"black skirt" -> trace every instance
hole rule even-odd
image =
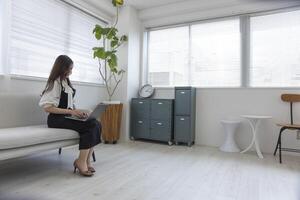
[[[65,118],[65,115],[51,114],[49,114],[48,117],[47,123],[49,128],[57,128],[70,129],[78,132],[80,136],[79,146],[79,150],[82,150],[91,148],[100,143],[101,143],[101,130],[102,128],[100,122],[98,122],[95,118],[94,120],[82,121],[73,120]]]

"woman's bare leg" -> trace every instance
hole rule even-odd
[[[83,149],[85,150],[80,150],[78,159],[77,160],[77,164],[81,171],[88,171],[87,162],[86,162],[89,155],[90,149]]]
[[[94,150],[92,149],[94,148],[90,148],[89,152],[88,153],[87,160],[86,158],[87,167],[91,167],[91,161],[90,161]]]

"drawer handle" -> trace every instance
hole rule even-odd
[[[162,102],[158,102],[159,106],[160,105],[164,104]]]
[[[186,119],[184,118],[180,118],[181,121],[184,121]]]
[[[143,102],[139,102],[139,104],[143,104]]]
[[[156,124],[161,126],[162,124],[163,123],[158,123]]]
[[[139,124],[142,124],[144,122],[142,121],[138,121]]]
[[[186,93],[182,91],[182,92],[179,93],[184,94]]]

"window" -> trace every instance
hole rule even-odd
[[[259,87],[287,87],[300,86],[300,15],[300,11],[295,11],[282,13],[263,16],[252,17],[250,20],[251,26],[251,53],[250,76],[250,86]]]
[[[191,63],[191,85],[206,87],[225,87],[240,86],[240,30],[239,19],[230,20],[208,23],[204,23],[191,26],[191,54],[192,58]]]
[[[61,54],[69,55],[73,59],[74,63],[73,74],[70,78],[75,81],[86,82],[101,83],[102,81],[98,73],[98,66],[97,61],[93,59],[92,49],[99,42],[94,39],[92,32],[95,24],[105,25],[100,21],[93,17],[87,15],[75,8],[59,0],[12,0],[11,32],[10,37],[9,58],[10,74],[30,76],[41,77],[48,77],[53,64],[56,57]]]
[[[230,20],[206,23],[189,26],[179,27],[168,29],[152,31],[149,32],[148,75],[148,80],[152,85],[159,86],[167,86],[190,85],[206,87],[240,86],[240,36],[239,19]]]
[[[151,84],[156,85],[182,85],[187,84],[188,78],[188,72],[189,40],[189,27],[180,27],[178,28],[174,28],[155,31],[151,31],[149,35],[149,57],[148,64],[149,68],[148,79]]]
[[[240,17],[223,19],[215,21],[204,21],[200,23],[169,29],[149,31],[150,38],[148,42],[148,82],[155,86],[166,86],[189,85],[201,87],[237,87],[241,86],[248,87],[300,87],[300,10],[294,10],[292,11],[282,11],[274,13],[263,13],[259,15],[244,15]]]

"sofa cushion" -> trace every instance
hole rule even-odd
[[[6,128],[19,127],[36,125],[47,124],[47,113],[40,107],[38,105],[40,98],[39,94],[9,93],[0,93],[0,128]]]
[[[75,131],[67,129],[63,129],[49,128],[45,125],[41,125],[37,126],[28,126],[24,127],[8,128],[0,129],[0,150],[7,149],[22,147],[27,146],[44,143],[59,141],[64,140],[77,139],[79,138],[79,134]]]

